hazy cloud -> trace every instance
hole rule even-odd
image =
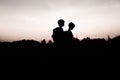
[[[87,36],[91,36],[99,34],[103,34],[102,37],[104,37],[109,34],[111,35],[116,34],[118,34],[120,30],[120,0],[0,0],[0,38],[2,35],[2,39],[10,38],[12,40],[13,38],[16,39],[16,35],[19,39],[28,37],[29,33],[31,36],[28,38],[32,38],[36,39],[36,35],[38,40],[39,38],[40,37],[49,39],[50,38],[50,34],[52,34],[52,30],[56,25],[57,27],[57,21],[59,18],[63,18],[68,22],[71,21],[75,22],[77,27],[77,28],[75,31],[75,33],[79,33],[77,34],[84,37]],[[66,27],[67,25],[67,23],[66,22]],[[41,34],[43,35],[39,35],[40,34]]]

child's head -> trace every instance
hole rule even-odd
[[[71,22],[69,24],[69,30],[72,30],[75,26],[75,24]]]

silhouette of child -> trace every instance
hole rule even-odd
[[[73,30],[75,26],[75,24],[71,22],[69,24],[69,28],[66,32],[65,30],[65,36],[67,40],[72,40],[73,38],[73,34],[71,30]]]
[[[60,26],[54,29],[53,30],[52,39],[53,37],[54,43],[62,43],[63,41],[62,42],[63,38],[63,28],[62,28],[64,25],[65,21],[63,19],[59,19],[61,20],[58,20],[58,25]]]

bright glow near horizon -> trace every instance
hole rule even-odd
[[[44,39],[48,40],[51,39],[52,31],[52,29],[58,26],[56,22],[60,19],[64,19],[66,21],[65,24],[64,30],[66,30],[68,27],[68,23],[70,22],[74,22],[76,26],[73,31],[74,36],[76,37],[76,34],[79,39],[81,39],[86,37],[97,38],[105,38],[109,35],[112,37],[119,35],[120,35],[120,0],[0,0],[0,40],[7,41],[11,41],[25,39],[32,39],[40,41],[40,40]]]

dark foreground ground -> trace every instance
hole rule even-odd
[[[15,59],[20,58],[20,60],[25,59],[29,61],[31,60],[32,61],[37,60],[35,61],[40,61],[42,63],[48,63],[48,57],[53,56],[109,56],[118,55],[120,52],[120,36],[118,36],[112,39],[104,40],[106,39],[94,39],[86,38],[80,41],[81,40],[75,39],[75,41],[73,45],[63,45],[65,44],[60,45],[60,46],[53,43],[52,42],[46,43],[45,40],[44,40],[40,42],[39,42],[32,40],[25,40],[10,42],[0,42],[0,56],[8,57],[8,59],[10,58],[12,59],[17,58]]]

